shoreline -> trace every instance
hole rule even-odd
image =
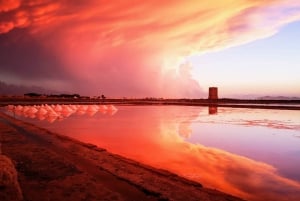
[[[108,98],[100,99],[102,98],[82,97],[45,97],[11,96],[0,96],[0,106],[15,105],[29,105],[52,104],[102,104],[125,105],[172,105],[193,106],[216,107],[246,108],[255,109],[266,109],[289,110],[300,110],[300,99],[259,99],[233,99],[229,98],[209,99],[191,99],[183,98],[179,99],[151,98]]]
[[[126,200],[197,200],[220,201],[224,200],[231,201],[240,201],[241,199],[221,192],[216,190],[206,188],[197,182],[186,179],[168,171],[154,168],[136,161],[117,155],[91,144],[84,143],[72,138],[61,135],[11,117],[1,112],[0,113],[0,136],[2,153],[12,159],[18,172],[18,178],[23,194],[24,200],[40,200],[40,196],[48,196],[49,200]]]
[[[251,101],[244,100],[226,101],[214,101],[202,100],[198,101],[188,100],[171,100],[159,101],[137,100],[126,100],[128,101],[120,100],[107,100],[103,101],[95,100],[70,100],[66,99],[50,100],[45,99],[45,100],[36,99],[30,100],[0,100],[0,108],[9,105],[30,105],[53,104],[67,104],[65,105],[73,104],[79,104],[77,105],[86,104],[102,104],[125,105],[156,105],[167,106],[171,105],[184,106],[189,106],[212,107],[217,107],[215,108],[222,107],[238,108],[261,109],[266,109],[287,110],[300,110],[300,101],[282,101],[284,102],[278,101]]]

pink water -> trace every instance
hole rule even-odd
[[[236,195],[249,200],[300,200],[300,111],[226,108],[215,108],[184,106],[117,106],[118,111],[110,112],[73,113],[62,118],[58,118],[50,122],[38,115],[32,119],[16,113],[8,112],[12,115],[50,130],[59,133],[87,142],[95,144],[106,149],[111,152],[142,162],[155,167],[169,170],[183,176],[200,182],[205,186],[218,189],[228,193]]]

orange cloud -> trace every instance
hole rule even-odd
[[[0,13],[2,12],[6,12],[12,10],[13,10],[19,7],[21,3],[20,0],[4,0],[0,1]]]
[[[26,11],[31,23],[26,24],[32,26],[32,32],[47,35],[51,34],[54,30],[59,34],[71,34],[68,42],[78,42],[78,38],[82,39],[89,44],[90,51],[95,48],[105,47],[118,46],[124,44],[130,44],[134,46],[158,47],[169,50],[170,46],[184,55],[219,48],[238,42],[242,43],[242,40],[253,40],[275,32],[281,26],[291,21],[299,20],[299,15],[300,3],[294,0],[283,1],[273,0],[263,1],[243,0],[211,1],[207,2],[191,1],[186,2],[174,0],[163,3],[155,0],[145,2],[123,1],[115,2],[107,1],[101,2],[93,0],[87,1],[77,4],[71,2],[42,0],[38,1],[23,1],[21,7],[19,1],[10,0],[0,4],[1,10],[5,12],[13,9],[15,20],[24,17]],[[284,12],[291,8],[295,8],[293,12],[290,9],[288,13]],[[163,43],[153,43],[153,41],[163,41]],[[23,15],[17,14],[21,10]],[[264,26],[268,21],[268,27]]]
[[[182,75],[179,64],[185,56],[218,50],[241,44],[272,35],[281,27],[286,24],[300,19],[300,1],[292,0],[283,1],[275,0],[260,1],[256,0],[238,0],[184,1],[174,0],[162,2],[155,0],[143,2],[135,1],[102,1],[94,0],[73,2],[69,1],[29,0],[15,6],[1,5],[2,10],[0,24],[0,33],[6,33],[16,28],[26,27],[31,35],[48,51],[52,51],[63,65],[65,70],[76,79],[87,82],[91,85],[107,86],[111,83],[127,86],[119,91],[115,88],[108,88],[103,91],[115,92],[112,94],[139,96],[143,90],[145,94],[159,96],[199,97],[201,90],[198,83],[189,75]],[[170,85],[175,80],[182,80],[180,84]],[[122,93],[126,90],[133,93]],[[191,92],[184,92],[188,88]],[[149,77],[149,79],[139,79]],[[149,80],[153,80],[150,85]],[[127,85],[123,83],[131,83]],[[80,88],[79,84],[76,88]],[[180,93],[175,89],[179,89]]]

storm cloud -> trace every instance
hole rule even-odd
[[[103,93],[109,96],[120,97],[124,96],[133,97],[153,96],[158,97],[185,97],[192,98],[204,96],[199,83],[194,80],[190,72],[192,68],[197,68],[184,61],[186,56],[218,50],[245,43],[274,34],[281,27],[286,24],[299,19],[300,2],[295,0],[283,1],[272,0],[264,1],[243,0],[211,1],[183,1],[173,0],[164,2],[155,0],[143,2],[135,1],[78,0],[74,1],[29,0],[25,1],[11,0],[0,2],[0,79],[8,83],[18,83],[41,86],[55,90],[62,88],[71,92],[93,95]],[[265,26],[267,21],[270,26]]]

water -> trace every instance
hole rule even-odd
[[[24,120],[58,133],[72,137],[82,141],[95,144],[112,152],[144,163],[155,167],[169,170],[187,178],[198,181],[207,187],[214,188],[250,200],[300,200],[300,111],[227,108],[214,108],[186,106],[117,106],[118,110],[102,109],[91,109],[87,107],[79,111],[78,106],[76,112],[65,109],[65,113],[61,112],[59,116],[49,118],[49,113],[45,115],[28,115],[16,110],[12,110],[8,113]]]

